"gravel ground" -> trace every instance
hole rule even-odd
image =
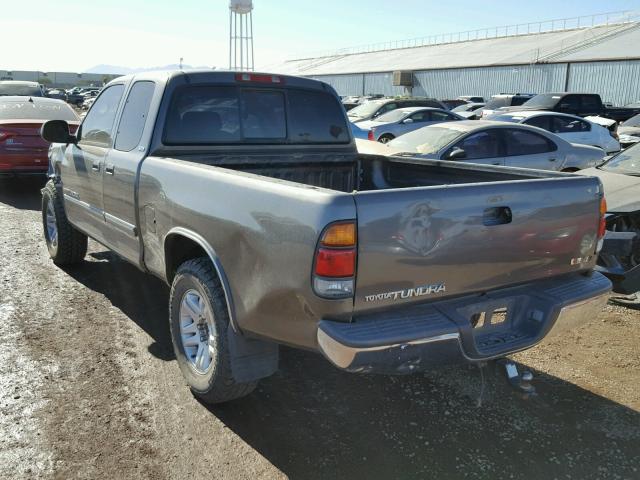
[[[294,479],[332,478],[543,479],[640,479],[640,312],[610,305],[599,316],[565,338],[554,339],[514,358],[535,373],[539,396],[526,400],[516,395],[494,369],[456,368],[405,377],[363,376],[341,373],[318,355],[282,348],[279,373],[264,381],[252,395],[228,405],[212,408],[199,403],[186,388],[172,354],[167,321],[167,286],[133,268],[92,241],[85,264],[65,271],[54,266],[49,259],[41,235],[39,182],[12,179],[0,180],[0,478],[159,479],[207,478]]]

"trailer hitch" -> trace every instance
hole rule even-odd
[[[526,399],[536,395],[536,389],[531,383],[533,379],[533,375],[530,371],[526,370],[519,372],[518,368],[515,362],[504,358],[495,361],[499,367],[503,368],[509,385]]]

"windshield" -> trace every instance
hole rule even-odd
[[[540,94],[523,103],[523,106],[529,107],[540,108],[550,108],[557,104],[562,97],[561,95],[553,94]]]
[[[466,132],[460,130],[437,126],[428,126],[403,135],[395,139],[388,143],[389,147],[395,151],[410,152],[414,152],[422,154],[431,154],[435,153],[465,133]]]
[[[503,107],[508,106],[510,105],[509,98],[507,97],[494,97],[486,104],[485,108],[491,110]]]
[[[639,127],[640,125],[640,114],[639,114],[630,118],[624,122],[623,121],[622,126],[633,127]]]
[[[380,116],[375,119],[376,122],[396,122],[401,120],[411,112],[400,110],[394,110],[384,114]]]
[[[4,101],[0,100],[0,120],[8,119],[13,120],[21,119],[22,120],[54,120],[77,121],[79,118],[73,110],[73,109],[63,102],[40,102],[18,101]]]
[[[599,167],[600,169],[617,173],[631,175],[640,175],[640,144],[636,144],[618,154]]]
[[[32,96],[41,97],[42,93],[39,87],[26,84],[0,83],[0,96]]]
[[[377,102],[367,102],[354,108],[348,112],[348,116],[364,117],[369,116],[376,112],[382,105],[381,103]]]

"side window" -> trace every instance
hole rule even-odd
[[[466,154],[465,159],[470,160],[478,159],[493,158],[502,156],[500,144],[501,144],[500,135],[498,131],[494,130],[487,130],[470,135],[464,139],[452,148],[460,148],[464,150]]]
[[[551,131],[554,133],[577,133],[581,132],[590,131],[590,125],[586,122],[576,119],[568,117],[553,117],[553,128]]]
[[[148,81],[141,81],[134,84],[127,98],[119,124],[116,136],[115,149],[121,151],[132,151],[138,144],[142,136],[155,86],[154,82]]]
[[[375,115],[376,117],[388,112],[394,110],[398,108],[398,105],[395,103],[389,103],[382,106]]]
[[[580,108],[580,100],[579,96],[575,95],[568,95],[561,99],[558,105],[558,110],[562,112],[577,112]]]
[[[582,98],[582,108],[585,112],[589,113],[593,112],[593,113],[597,112],[601,110],[601,104],[600,100],[597,96],[591,95],[584,95]]]
[[[531,97],[527,97],[515,96],[511,98],[511,106],[519,106],[523,104],[528,101]]]
[[[448,121],[455,120],[455,117],[445,112],[436,111],[432,111],[431,114],[431,120],[435,122],[444,122]]]
[[[543,115],[541,116],[533,117],[522,123],[543,129],[549,131],[554,131],[551,128],[550,121],[551,117],[547,115]]]
[[[115,85],[106,88],[96,100],[89,111],[81,125],[81,135],[80,142],[87,143],[108,148],[112,146],[113,138],[112,134],[113,130],[115,117],[124,89],[124,85]]]
[[[429,122],[430,120],[430,113],[426,111],[421,111],[423,112],[418,112],[414,114],[409,117],[410,118],[416,123],[420,123]]]
[[[557,146],[545,137],[536,133],[523,130],[510,129],[506,129],[506,156],[531,155],[545,153],[557,150]]]

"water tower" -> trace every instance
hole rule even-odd
[[[230,16],[230,37],[229,66],[230,70],[251,71],[254,69],[252,14],[253,7],[252,0],[231,0],[229,4]]]

